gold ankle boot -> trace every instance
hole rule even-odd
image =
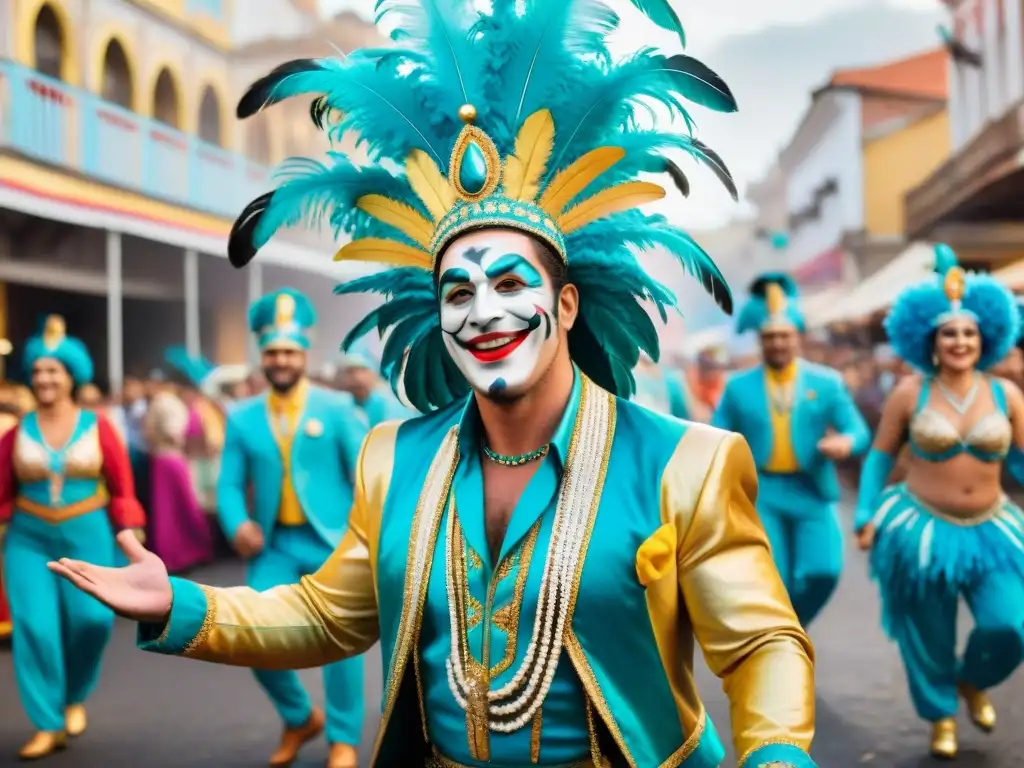
[[[995,709],[987,694],[966,683],[961,683],[958,687],[959,692],[966,704],[972,722],[980,730],[986,733],[990,733],[994,730],[997,718]]]
[[[85,732],[88,724],[87,719],[87,714],[84,705],[80,704],[76,704],[68,707],[65,713],[65,723],[68,736],[73,737],[79,736]]]
[[[957,725],[955,719],[951,717],[934,722],[932,728],[930,751],[933,756],[938,758],[951,759],[955,758],[958,752],[957,733]]]
[[[43,758],[57,751],[63,750],[66,746],[66,736],[63,732],[43,731],[35,734],[22,748],[19,753],[19,759],[24,760],[34,760]]]

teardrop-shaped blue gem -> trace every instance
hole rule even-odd
[[[484,189],[487,179],[487,165],[485,156],[483,151],[475,141],[469,141],[460,163],[459,174],[459,184],[465,192],[471,194],[477,194]]]

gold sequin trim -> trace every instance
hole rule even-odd
[[[530,752],[531,754],[531,763],[535,765],[539,764],[540,758],[541,739],[542,729],[542,708],[537,710],[532,719]]]
[[[496,677],[508,670],[515,661],[517,649],[519,627],[526,584],[540,528],[541,521],[539,519],[531,528],[513,559],[519,564],[512,597],[510,602],[496,612],[492,618],[493,623],[506,635],[505,653],[502,659],[491,667],[491,676]],[[507,578],[510,574],[513,557],[509,556],[504,561],[510,565],[502,578]]]
[[[435,750],[426,759],[425,768],[474,768],[449,759],[445,757]],[[562,766],[560,768],[610,768],[610,763],[604,761],[597,763],[590,759],[586,759],[577,762]]]
[[[544,220],[541,225],[535,225],[517,218],[496,216],[492,217],[475,216],[471,218],[462,218],[450,228],[439,227],[430,246],[432,271],[436,266],[438,257],[443,249],[452,239],[466,231],[481,228],[511,228],[535,235],[549,245],[559,256],[564,263],[567,259],[564,240],[552,221]]]
[[[747,762],[754,753],[765,747],[773,745],[782,745],[791,746],[805,752],[804,747],[794,741],[785,739],[773,739],[764,742],[746,752],[738,762],[738,768],[747,768]],[[773,768],[778,765],[784,768],[789,768],[788,763],[776,761],[775,762],[758,764],[757,768]]]
[[[205,615],[201,626],[198,632],[186,646],[182,655],[188,656],[197,651],[202,649],[206,643],[213,628],[216,611],[216,594],[215,590],[204,585],[199,585],[206,599],[207,606]],[[170,627],[170,621],[168,621],[168,626],[165,630],[165,633]]]
[[[413,650],[418,657],[418,643],[422,622],[422,609],[429,578],[422,578],[419,595],[412,595],[411,571],[414,567],[418,530],[424,510],[425,499],[429,486],[428,481],[418,501],[411,527],[413,537],[407,557],[403,606],[395,648],[386,680],[385,703],[372,754],[371,765],[376,765],[383,739],[396,703],[402,678],[405,672],[409,655]],[[432,562],[442,515],[439,509],[447,502],[459,456],[456,439],[458,430],[453,425],[437,450],[440,454],[451,443],[452,457],[439,498],[434,524],[429,534],[428,547],[423,565],[424,575],[429,574]],[[409,615],[414,599],[418,601],[418,609],[414,627],[409,627]],[[425,719],[425,705],[422,695],[422,684],[417,684],[421,717]],[[418,664],[414,661],[414,671]]]

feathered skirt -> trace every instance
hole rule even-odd
[[[980,578],[992,572],[1012,572],[1024,579],[1024,511],[1005,496],[989,510],[964,520],[930,507],[915,496],[902,482],[884,490],[872,522],[877,530],[870,558],[873,578],[880,584],[886,615],[897,606],[918,603],[931,597],[960,593]]]

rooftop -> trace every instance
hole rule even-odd
[[[836,70],[822,90],[833,89],[852,89],[876,94],[940,100],[946,100],[948,93],[948,51],[944,48],[937,48],[894,61],[871,67]]]

